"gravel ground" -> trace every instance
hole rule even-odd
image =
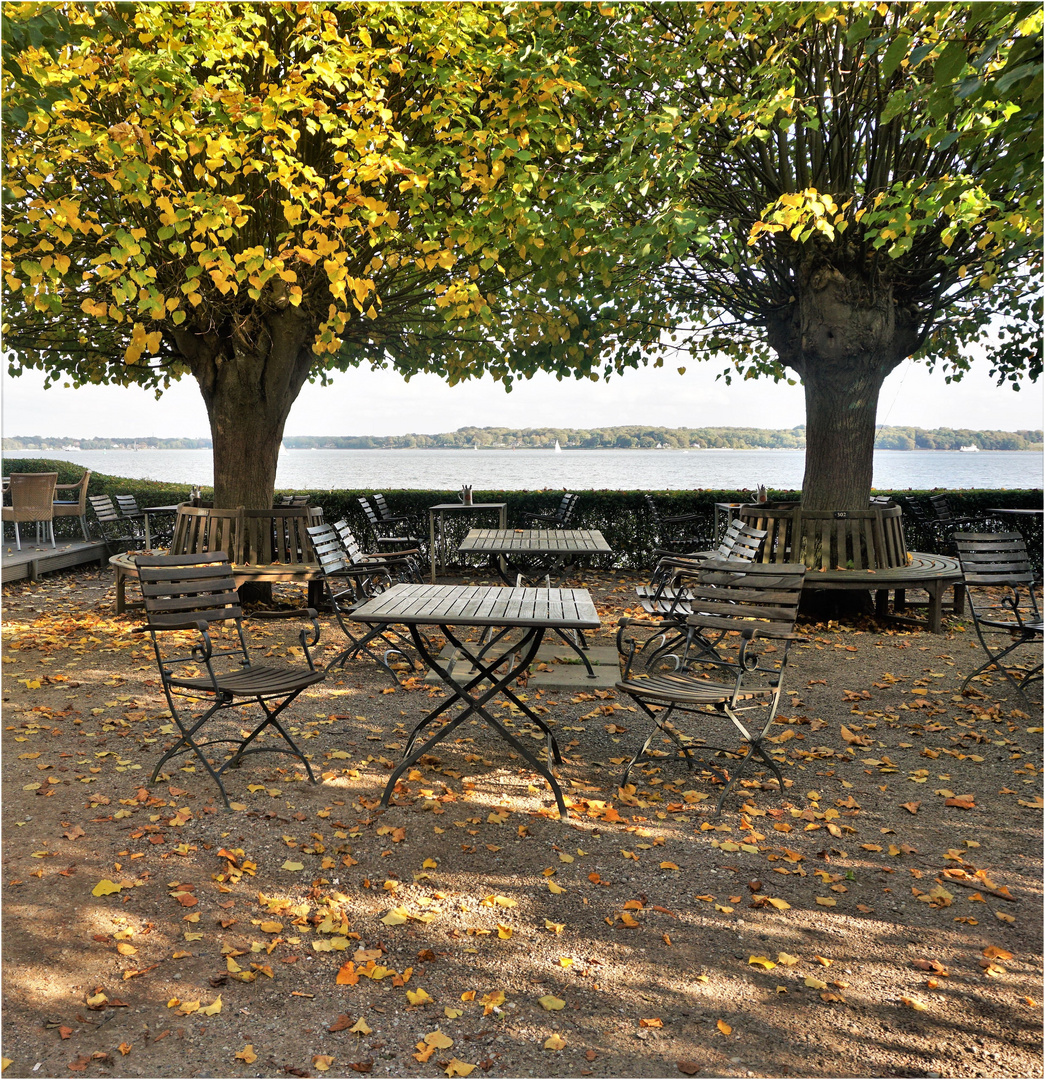
[[[1021,704],[999,679],[960,697],[960,680],[981,655],[970,624],[951,617],[942,636],[863,623],[804,623],[808,642],[792,650],[788,703],[774,731],[788,786],[751,779],[715,819],[711,778],[673,764],[634,775],[635,790],[618,791],[619,770],[646,734],[639,714],[611,691],[526,692],[558,734],[569,820],[559,821],[548,788],[485,728],[465,727],[403,783],[386,813],[376,803],[411,726],[439,694],[417,679],[395,690],[373,665],[350,664],[301,697],[291,712],[321,781],[313,787],[286,757],[256,757],[228,777],[234,811],[224,812],[206,775],[174,764],[156,787],[144,787],[169,724],[148,642],[129,633],[136,617],[112,617],[111,575],[86,570],[4,588],[3,909],[5,1076],[563,1076],[1041,1076],[1042,966],[1041,700]],[[632,578],[589,576],[605,627],[596,644],[611,644],[617,618],[633,601]],[[255,645],[294,663],[292,626],[260,623]],[[338,626],[325,617],[322,656],[340,650]]]

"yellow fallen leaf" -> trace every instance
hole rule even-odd
[[[437,861],[431,858],[426,858],[422,864],[422,869],[436,869],[438,865]]]
[[[566,890],[549,879],[546,883],[550,892],[554,894],[560,894],[565,892]]]
[[[201,1007],[199,1011],[201,1015],[206,1015],[211,1016],[220,1013],[222,1008],[222,1000],[220,994],[211,1005]]]
[[[821,906],[831,907],[835,906],[837,902],[835,898],[816,897],[815,902]]]
[[[315,1067],[318,1071],[328,1071],[334,1061],[334,1056],[328,1055],[313,1055],[312,1062]]]
[[[717,1029],[723,1034],[729,1036],[732,1032],[732,1027],[723,1020],[717,1020]]]
[[[545,918],[545,929],[557,935],[561,934],[564,931],[565,925],[560,923],[555,923]]]
[[[827,987],[827,983],[812,976],[807,976],[804,980],[804,984],[808,987],[818,990],[825,990]]]
[[[556,1033],[554,1033],[544,1042],[544,1049],[548,1050],[557,1051],[562,1050],[566,1045],[566,1040]]]
[[[408,921],[408,914],[404,908],[401,907],[390,910],[381,920],[382,923],[389,926],[402,925]]]
[[[200,1008],[200,1003],[199,999],[194,1001],[180,1003],[178,1009],[179,1014],[184,1015],[189,1015],[199,1010]]]
[[[122,886],[108,879],[104,879],[99,881],[92,891],[93,896],[98,897],[112,894],[121,891]]]
[[[463,1015],[463,1010],[445,1005],[444,1010],[444,1015],[451,1019],[455,1019]]]
[[[498,938],[504,940],[511,939],[513,932],[513,928],[506,924],[498,922],[497,929]]]
[[[777,958],[777,963],[784,966],[793,966],[799,963],[799,958],[791,955],[785,952],[779,952]]]
[[[260,923],[260,930],[265,933],[280,933],[283,929],[283,924],[276,921],[264,921]]]
[[[448,1077],[462,1076],[467,1077],[477,1066],[465,1063],[453,1058],[447,1065],[445,1072]]]
[[[749,957],[748,965],[756,965],[761,966],[766,970],[772,970],[776,965],[774,962],[763,956],[755,956],[753,955]]]
[[[253,1044],[247,1044],[243,1049],[235,1053],[234,1058],[243,1061],[247,1064],[251,1064],[257,1060],[257,1055],[254,1051]]]
[[[767,897],[767,902],[777,910],[788,910],[792,907],[788,902],[780,898]]]
[[[565,1001],[549,994],[538,999],[538,1003],[547,1011],[562,1010],[565,1005]]]
[[[372,1029],[368,1025],[365,1020],[361,1017],[351,1029],[350,1027],[350,1032],[362,1035],[367,1035],[372,1033]]]
[[[430,996],[424,989],[419,987],[416,991],[407,990],[406,993],[408,1000],[411,1005],[421,1005],[430,1003],[434,1000]]]
[[[473,1001],[475,999],[476,993],[473,989],[472,991],[466,991],[461,994],[461,1000],[467,1002]]]
[[[227,970],[229,972],[239,972],[244,969],[230,956],[226,958]]]
[[[900,998],[903,1004],[916,1011],[927,1011],[929,1007],[927,1004],[919,999],[904,996]]]
[[[423,1039],[424,1043],[437,1049],[446,1049],[453,1045],[454,1040],[437,1029],[425,1035]]]
[[[124,942],[119,942],[117,945],[117,950],[121,955],[130,956],[135,955],[137,951],[136,947]]]
[[[677,870],[680,868],[674,863],[669,861],[665,861],[660,864],[660,869],[671,870]]]
[[[289,859],[283,863],[281,869],[294,872],[299,871],[304,869],[304,864]]]
[[[563,852],[559,852],[558,855],[559,860],[564,863],[570,863],[574,862],[574,856],[568,854]]]

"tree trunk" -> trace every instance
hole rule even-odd
[[[796,270],[796,298],[767,321],[768,339],[783,364],[797,372],[804,382],[807,414],[805,473],[801,501],[806,510],[860,510],[868,508],[872,482],[874,439],[879,392],[886,376],[921,344],[920,325],[915,313],[897,309],[890,286],[847,277],[835,267],[811,260]]]
[[[214,505],[220,507],[258,509],[271,508],[280,446],[287,417],[315,359],[311,349],[313,330],[311,323],[293,308],[259,315],[256,310],[248,311],[240,322],[227,324],[201,336],[182,332],[176,340],[198,383],[208,411],[213,444]]]

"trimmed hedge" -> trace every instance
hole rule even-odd
[[[647,569],[653,561],[653,552],[660,543],[645,500],[647,494],[653,498],[662,517],[701,512],[704,516],[703,527],[693,531],[712,540],[714,503],[753,500],[754,492],[698,489],[687,491],[629,491],[595,490],[581,491],[573,521],[575,528],[601,529],[614,554],[593,559],[591,564],[602,568]],[[978,516],[989,508],[1042,509],[1042,490],[968,489],[946,492],[956,516]],[[190,486],[131,479],[93,473],[88,494],[134,494],[140,507],[188,500]],[[374,493],[369,489],[299,491],[310,496],[312,504],[323,507],[327,522],[345,517],[365,548],[375,546],[357,497]],[[526,512],[547,513],[557,508],[563,492],[474,490],[474,502],[506,502],[509,527],[523,527]],[[414,534],[427,544],[429,507],[440,502],[457,502],[458,489],[385,491],[393,513],[413,517]],[[10,458],[3,460],[3,472],[58,471],[60,483],[76,483],[85,469],[71,462],[36,458]],[[987,522],[987,528],[996,531],[1016,529],[1026,537],[1033,557],[1042,547],[1042,519],[1033,515],[1006,521]],[[470,527],[495,527],[494,515],[450,514],[445,519],[448,543],[453,547]],[[925,535],[908,516],[903,524],[909,549],[944,553],[934,535]],[[904,504],[909,499],[925,499],[946,489],[875,492]],[[76,518],[56,519],[56,531],[72,537],[80,534]],[[799,501],[800,491],[771,489],[767,495],[772,500]],[[203,489],[204,502],[212,496],[211,489]]]

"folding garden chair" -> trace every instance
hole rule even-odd
[[[652,722],[652,730],[625,769],[620,781],[625,785],[634,766],[681,754],[691,771],[694,751],[740,758],[729,772],[707,757],[704,763],[724,786],[715,806],[718,814],[726,797],[756,757],[769,766],[783,791],[784,783],[779,766],[762,745],[779,708],[790,643],[801,638],[793,631],[806,568],[800,564],[750,564],[739,571],[726,562],[711,561],[689,582],[694,612],[686,622],[700,636],[717,635],[715,647],[687,657],[684,665],[673,670],[634,671],[635,659],[643,647],[633,634],[651,626],[655,637],[663,632],[660,622],[622,619],[617,642],[621,660],[621,678],[615,690],[631,697]],[[743,739],[742,746],[730,747],[685,736],[671,722],[675,715],[700,716],[705,724],[730,722]],[[675,748],[670,756],[653,744],[662,734]],[[775,645],[759,655],[753,643],[758,638],[770,639]],[[751,712],[762,722],[746,723],[742,716]]]
[[[1027,643],[1041,645],[1043,638],[1043,620],[1038,598],[1035,592],[1035,577],[1023,537],[1018,533],[956,533],[951,536],[957,548],[976,633],[988,659],[965,678],[961,690],[982,673],[993,666],[1010,682],[1026,702],[1026,685],[1042,678],[1041,652],[1037,652],[1038,665],[1028,669],[1002,662],[1016,650]]]
[[[87,497],[99,527],[99,535],[106,547],[108,554],[112,555],[121,551],[135,548],[143,537],[137,530],[133,521],[129,522],[121,513],[109,495],[97,495]]]
[[[360,496],[358,501],[364,512],[374,540],[379,548],[383,545],[399,548],[421,549],[423,541],[419,538],[407,535],[395,535],[389,532],[389,526],[382,519],[366,497]]]
[[[340,541],[349,565],[353,567],[379,564],[383,567],[394,582],[407,582],[422,583],[424,579],[418,557],[419,553],[417,549],[406,549],[395,551],[379,551],[371,553],[364,553],[347,521],[343,518],[334,523],[333,527]]]
[[[140,630],[151,635],[167,703],[180,735],[160,757],[149,782],[154,784],[168,760],[179,754],[193,754],[216,782],[227,810],[230,806],[222,778],[227,769],[238,766],[246,755],[265,752],[283,753],[299,759],[314,784],[312,766],[280,721],[280,715],[303,690],[325,679],[325,671],[315,667],[310,651],[320,640],[315,610],[265,613],[265,617],[308,616],[312,625],[301,630],[300,641],[308,666],[287,668],[256,664],[250,659],[242,624],[243,614],[226,553],[221,551],[194,555],[139,556],[136,560],[148,624]],[[248,729],[244,712],[256,706],[263,715]],[[224,756],[211,749],[226,743],[232,748]],[[266,735],[279,745],[259,745]],[[193,636],[186,644],[185,631]]]
[[[675,553],[695,550],[704,545],[708,539],[707,533],[712,523],[708,515],[701,513],[667,516],[661,515],[653,498],[647,494],[644,498],[654,525],[659,547],[658,553]]]
[[[565,493],[555,511],[544,514],[526,513],[525,516],[529,518],[534,527],[556,529],[564,529],[569,527],[580,496],[574,493]]]
[[[342,666],[364,654],[385,670],[398,685],[399,679],[388,658],[393,654],[401,656],[412,672],[416,667],[406,640],[390,624],[367,626],[352,623],[349,618],[354,610],[393,584],[388,564],[380,560],[365,557],[358,562],[350,562],[334,525],[311,526],[308,531],[322,572],[328,599],[341,629],[351,643],[327,667]]]

